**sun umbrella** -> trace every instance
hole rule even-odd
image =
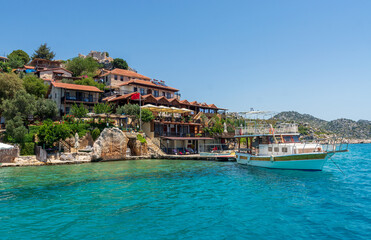
[[[150,104],[146,104],[146,105],[140,107],[143,109],[148,109],[152,111],[157,111],[158,109],[158,107],[154,105]]]
[[[183,108],[180,109],[184,111],[182,112],[192,112],[194,111],[189,109]]]

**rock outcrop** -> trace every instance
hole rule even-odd
[[[128,143],[128,147],[129,147],[131,151],[131,155],[134,156],[144,156],[148,155],[148,152],[147,143],[141,143],[139,140],[132,138],[131,137]]]
[[[78,144],[76,144],[76,138],[74,137],[67,138],[65,141],[70,147],[72,152],[74,152],[78,150],[85,149],[90,146],[91,147],[93,146],[94,142],[94,141],[89,131],[86,135],[80,138],[78,138]],[[79,146],[78,147],[76,150],[75,146]]]
[[[92,161],[107,160],[114,160],[125,159],[128,141],[129,140],[126,136],[120,129],[116,128],[105,128],[99,137],[95,142],[93,146]]]

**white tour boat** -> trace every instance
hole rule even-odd
[[[302,143],[299,139],[298,124],[290,123],[277,124],[274,128],[271,124],[256,121],[248,126],[236,129],[235,137],[238,139],[238,150],[236,153],[236,161],[241,164],[269,168],[285,169],[308,170],[322,170],[324,163],[337,152],[343,152],[347,151],[348,144],[334,142],[333,144],[307,143]],[[247,148],[244,149],[240,148],[241,144],[241,139],[245,139]]]

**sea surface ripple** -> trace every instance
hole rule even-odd
[[[147,160],[112,162],[74,165],[35,167],[5,168],[0,169],[0,239],[289,239],[370,239],[371,227],[371,144],[350,146],[350,152],[336,155],[332,158],[343,171],[344,176],[330,160],[322,172],[275,170],[244,166],[229,162],[182,161],[170,160]]]

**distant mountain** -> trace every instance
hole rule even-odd
[[[297,112],[293,111],[289,111],[285,112],[282,112],[274,116],[273,118],[279,120],[287,122],[292,121],[299,123],[299,130],[305,135],[335,134],[339,136],[343,136],[347,138],[356,139],[371,139],[371,121],[365,120],[354,121],[352,120],[343,118],[331,121],[327,121],[320,119],[308,114],[301,114]]]
[[[315,117],[309,114],[301,114],[297,112],[293,111],[285,111],[287,112],[282,112],[274,116],[274,119],[278,119],[284,121],[293,121],[299,123],[305,124],[305,123],[317,128],[324,126],[327,122],[326,121]]]

